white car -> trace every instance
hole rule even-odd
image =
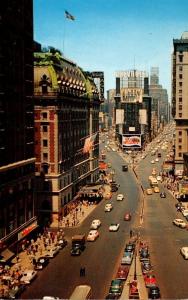
[[[59,253],[60,247],[58,246],[51,248],[47,250],[45,256],[51,258],[53,258]]]
[[[184,259],[188,259],[188,247],[184,247],[180,248],[180,251],[182,255],[184,258]]]
[[[159,158],[156,158],[155,161],[158,162],[159,162]]]
[[[173,224],[177,226],[182,228],[186,228],[187,225],[186,224],[182,219],[174,219],[173,222]]]
[[[118,194],[117,197],[117,201],[122,201],[124,199],[124,195],[122,194]]]
[[[37,273],[37,271],[28,269],[26,269],[23,274],[20,280],[21,283],[26,284],[30,284],[31,281],[36,277]]]
[[[95,220],[93,220],[90,227],[92,229],[96,229],[101,226],[101,221],[97,219]]]
[[[99,232],[96,230],[90,230],[90,231],[87,237],[87,241],[95,241],[99,236]]]
[[[154,164],[156,162],[153,160],[151,160],[151,164]]]
[[[121,264],[125,264],[130,265],[132,261],[133,257],[133,252],[124,252],[123,256],[121,260]]]
[[[162,182],[162,178],[159,174],[157,177],[157,181],[158,181]]]
[[[105,205],[105,210],[104,208],[105,212],[110,212],[111,211],[113,207],[111,203]]]
[[[188,209],[184,209],[182,212],[182,213],[184,217],[188,216]]]
[[[109,227],[109,231],[113,232],[118,231],[118,230],[120,226],[120,224],[118,223],[113,223],[115,224],[111,224]]]

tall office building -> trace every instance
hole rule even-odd
[[[0,214],[0,242],[1,250],[5,247],[15,243],[15,244],[22,239],[37,226],[34,208],[34,199],[33,195],[34,185],[34,116],[33,93],[33,0],[27,0],[17,1],[9,0],[1,5],[0,16],[1,46],[0,49],[0,201],[1,205]],[[8,252],[6,258],[10,258]]]
[[[179,170],[183,170],[183,154],[188,152],[188,91],[188,32],[184,32],[180,39],[174,39],[173,42],[172,67],[172,114],[175,120],[176,124],[176,128],[175,151],[175,163],[176,161],[175,169],[177,173]]]

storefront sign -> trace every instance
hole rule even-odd
[[[20,240],[26,236],[32,231],[36,228],[37,228],[38,224],[37,226],[37,221],[34,222],[30,225],[24,229],[20,232],[18,234],[18,240]]]
[[[123,136],[122,137],[122,146],[125,147],[141,147],[141,136],[139,135],[125,135]]]

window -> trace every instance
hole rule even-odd
[[[182,77],[182,74],[179,74],[179,79],[182,79],[183,75]]]
[[[182,90],[179,90],[180,95],[182,92]]]
[[[43,112],[42,115],[42,117],[43,119],[47,119],[47,112]]]
[[[179,55],[179,62],[183,62],[183,55]]]
[[[48,126],[47,125],[43,125],[42,128],[43,132],[48,132]]]
[[[180,97],[179,100],[180,103],[182,103],[182,97]]]
[[[42,85],[42,93],[45,94],[48,92],[48,86],[46,85]]]
[[[47,161],[48,157],[48,153],[43,153],[43,160],[46,161]]]
[[[48,140],[43,140],[43,147],[47,147],[48,145]]]
[[[179,144],[179,150],[183,149],[182,148],[181,144],[180,146]]]
[[[179,143],[182,143],[182,139],[180,137],[178,140]]]
[[[179,71],[183,71],[183,66],[179,66]]]
[[[182,110],[182,105],[179,105],[179,110]]]
[[[179,117],[182,117],[182,113],[179,113]]]
[[[180,151],[179,156],[180,157],[182,157],[182,153]]]
[[[179,82],[179,86],[182,87],[182,82]]]
[[[179,131],[179,136],[182,136],[182,131]]]

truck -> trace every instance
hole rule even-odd
[[[158,182],[156,178],[152,178],[154,179],[150,179],[150,183],[151,187],[158,187]]]
[[[72,249],[77,248],[78,248],[83,251],[85,248],[85,243],[86,239],[85,238],[85,234],[76,234],[78,235],[74,235],[72,238]]]

